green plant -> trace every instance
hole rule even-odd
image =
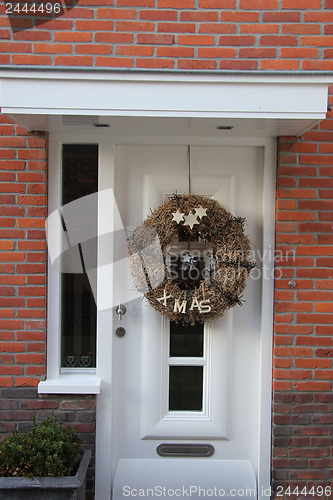
[[[80,453],[80,441],[76,431],[69,426],[63,427],[62,422],[57,423],[53,414],[52,417],[46,419],[39,424],[34,419],[32,428],[25,433],[20,433],[15,431],[8,437],[6,441],[0,444],[0,476],[21,476],[30,477],[53,476],[66,476],[71,475],[74,469]]]

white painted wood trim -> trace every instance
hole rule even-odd
[[[48,289],[47,324],[47,373],[46,380],[39,383],[38,388],[38,392],[42,394],[99,394],[101,387],[101,379],[97,377],[95,370],[72,370],[62,374],[60,370],[61,364],[61,353],[60,300],[60,274],[58,270],[53,267],[48,258],[48,281],[47,285]],[[61,193],[61,154],[62,142],[55,141],[50,138],[49,145],[49,167],[48,190],[48,213],[49,215],[60,207]],[[62,237],[59,231],[58,240]],[[56,240],[58,235],[53,235]]]
[[[102,381],[102,388],[101,395],[97,397],[96,420],[96,441],[95,464],[95,496],[96,500],[110,500],[111,496],[111,474],[112,426],[112,367],[113,345],[112,339],[114,326],[113,325],[113,309],[97,310],[97,375]],[[99,180],[98,178],[99,189],[114,189],[115,162],[115,146],[109,143],[101,142],[99,145]],[[103,293],[101,275],[103,268],[98,265],[97,270],[97,298]],[[98,224],[98,234],[101,233],[103,221],[100,216],[100,207],[99,205]],[[100,262],[101,254],[101,249],[98,247],[98,262]],[[112,294],[113,287],[111,281],[108,293]],[[113,262],[112,255],[109,260]]]
[[[267,492],[270,488],[271,458],[272,392],[272,364],[273,330],[274,284],[274,278],[262,279],[261,339],[260,349],[259,392],[259,414],[258,471],[258,500],[267,500]],[[273,251],[264,253],[262,269],[267,269],[270,277],[274,271],[274,260],[275,236],[275,211],[276,189],[276,142],[272,140],[267,140],[265,144],[263,162],[264,166],[263,187],[263,251],[268,248]]]
[[[39,114],[54,115],[61,114],[123,116],[163,116],[245,118],[259,118],[270,119],[277,118],[323,120],[327,109],[327,89],[333,79],[326,75],[254,75],[249,72],[242,74],[209,74],[149,73],[89,72],[18,71],[1,70],[0,75],[1,86],[0,99],[2,112],[6,114]]]

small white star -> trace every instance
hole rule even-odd
[[[194,225],[199,224],[199,222],[196,215],[190,212],[189,215],[185,216],[185,221],[184,226],[188,225],[191,229],[192,229]]]
[[[173,220],[175,221],[179,224],[180,222],[184,220],[184,213],[181,213],[178,208],[177,212],[172,213],[173,217],[172,221]]]
[[[195,209],[195,215],[199,217],[200,218],[201,218],[207,215],[207,208],[204,208],[201,206]]]

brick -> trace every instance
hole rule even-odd
[[[130,68],[134,65],[131,58],[118,57],[120,58],[115,57],[101,56],[97,56],[95,59],[95,65],[97,66],[112,67],[123,67]]]
[[[300,198],[317,198],[317,194],[315,190],[313,189],[301,189],[283,188],[279,188],[277,191],[277,197],[280,198],[293,198],[291,199]]]
[[[237,11],[231,12],[225,11],[221,11],[220,18],[221,22],[228,22],[243,23],[247,22],[247,23],[251,22],[255,23],[258,22],[259,18],[259,13],[257,12],[248,12]]]
[[[240,8],[246,10],[262,10],[263,8],[268,10],[271,9],[277,9],[278,7],[278,1],[276,0],[265,0],[264,2],[261,0],[240,0]]]
[[[275,60],[264,60],[260,62],[260,67],[261,69],[272,70],[295,70],[299,69],[299,61],[295,60],[279,60],[273,59]]]
[[[333,341],[331,337],[319,337],[305,336],[307,337],[298,336],[296,339],[296,345],[311,345],[319,347],[320,346],[331,346],[333,345]]]
[[[14,53],[16,52],[31,53],[31,44],[29,43],[19,42],[7,41],[4,41],[0,42],[0,52],[4,53],[5,52]]]
[[[212,70],[216,69],[216,63],[217,62],[206,59],[208,60],[197,61],[187,60],[181,60],[181,59],[177,61],[177,68],[180,69],[193,69],[191,70],[200,69],[208,69],[206,70],[212,69]]]
[[[31,375],[36,376],[45,375],[45,366],[39,366],[34,365],[32,366],[27,366],[25,369],[26,374],[27,376]]]
[[[47,200],[46,196],[32,196],[28,195],[26,196],[22,195],[18,195],[18,203],[21,205],[46,206],[47,202]]]
[[[279,33],[279,25],[277,24],[266,24],[260,23],[258,24],[242,24],[240,27],[240,33],[262,33],[260,34],[269,33]]]
[[[311,314],[301,314],[297,315],[297,320],[301,323],[326,323],[330,324],[333,323],[333,314],[318,314],[315,313]]]
[[[78,423],[74,422],[70,425],[72,425],[72,427],[80,433],[91,433],[95,432],[95,423]]]
[[[15,382],[17,387],[23,386],[34,387],[38,385],[40,381],[40,379],[39,378],[29,377],[16,377]]]
[[[73,56],[56,56],[54,59],[54,65],[67,66],[91,66],[92,64],[92,57],[90,56],[82,56],[77,55]]]
[[[45,294],[45,290],[46,291],[44,286],[37,286],[33,287],[26,286],[22,287],[19,287],[19,288],[18,292],[19,296],[40,296]]]
[[[325,291],[310,291],[312,292],[304,291],[297,291],[297,296],[300,300],[319,301],[332,301],[333,303],[333,292]]]
[[[202,9],[208,8],[219,9],[236,9],[236,0],[199,0],[199,8]]]
[[[135,9],[121,9],[111,8],[113,9],[107,8],[98,8],[97,11],[97,18],[100,19],[135,19],[136,17],[136,13]]]
[[[45,360],[45,355],[43,354],[39,354],[25,353],[23,354],[17,354],[16,357],[16,361],[17,363],[30,364],[44,364]]]
[[[263,46],[297,46],[297,37],[295,36],[281,35],[264,35],[260,37],[260,45]]]
[[[314,212],[290,211],[291,212],[285,211],[278,211],[276,215],[276,219],[279,221],[302,221],[315,220],[316,218],[315,214]]]
[[[51,54],[64,53],[71,53],[72,51],[72,46],[68,44],[64,44],[42,43],[34,43],[34,52],[37,53],[47,53]]]
[[[294,385],[295,390],[306,391],[316,392],[319,391],[329,391],[331,388],[331,383],[329,382],[308,381],[306,382],[300,381],[298,381],[300,382],[295,382]]]
[[[332,225],[328,223],[320,222],[313,222],[309,223],[300,223],[299,226],[299,231],[302,232],[316,233],[321,232],[331,232],[332,230]]]
[[[316,334],[319,335],[331,335],[332,333],[332,326],[327,326],[320,325],[316,326]],[[329,293],[331,292],[327,292],[325,293]],[[320,293],[319,291],[318,293]]]
[[[32,228],[30,227],[37,228],[43,228],[45,225],[45,219],[31,218],[32,219],[24,218],[20,218],[18,219],[17,220],[17,227],[20,228]]]
[[[219,15],[218,11],[181,11],[180,14],[180,20],[183,21],[204,22],[217,22],[219,19]]]
[[[273,373],[273,377],[276,379],[294,380],[298,380],[311,379],[312,377],[312,371],[310,370],[283,370],[279,369],[279,370],[275,369]]]
[[[5,252],[0,252],[0,261],[5,262],[21,262],[25,260],[25,254],[22,252],[9,252],[11,253]]]
[[[323,279],[324,280],[317,280],[316,283],[316,288],[319,289],[324,290],[328,290],[333,289],[333,284],[331,280],[327,280]]]
[[[143,7],[154,7],[155,5],[155,0],[117,0],[117,6],[122,6]]]
[[[315,370],[315,379],[324,380],[333,380],[333,369],[329,370]]]
[[[178,41],[179,45],[214,45],[214,36],[202,35],[179,35],[178,37]]]
[[[298,368],[308,368],[312,369],[317,368],[330,368],[332,365],[332,361],[327,359],[309,359],[305,358],[307,359],[295,359],[294,362],[294,366]]]
[[[117,6],[120,7],[124,6],[125,7],[154,7],[155,5],[155,0],[117,0]],[[100,5],[100,3],[97,4]]]
[[[14,381],[13,377],[10,377],[0,376],[0,387],[13,387],[14,385]],[[14,424],[8,424],[10,425],[6,427],[6,424],[4,423],[0,423],[0,428],[1,430],[5,428],[5,429],[9,431],[13,430],[13,428]]]
[[[95,400],[91,399],[87,399],[89,400],[84,400],[70,401],[66,400],[61,403],[61,408],[65,410],[92,410],[96,408]]]
[[[21,285],[25,284],[25,277],[23,276],[14,276],[11,275],[7,276],[1,276],[0,279],[0,284],[5,285]],[[11,292],[9,295],[13,295]]]
[[[275,311],[278,312],[294,312],[298,311],[303,312],[312,312],[312,304],[311,304],[307,302],[301,303],[303,302],[277,302],[275,305]]]
[[[234,34],[237,30],[236,25],[230,24],[231,23],[226,24],[220,23],[201,23],[199,27],[199,33],[215,34],[215,33],[219,34],[226,33],[230,33]]]
[[[147,10],[141,10],[139,14],[139,19],[142,20],[156,20],[173,21],[177,21],[178,15],[177,16],[177,11],[171,10],[149,10],[145,9]],[[181,15],[186,13],[182,12],[181,13],[180,21],[190,21],[195,19],[193,19],[184,17]]]
[[[333,46],[333,36],[329,36],[327,35],[325,36],[304,36],[300,37],[300,42],[302,46],[305,45],[314,46],[318,47]]]
[[[315,24],[306,24],[299,23],[295,24],[284,24],[282,27],[282,33],[293,34],[291,33],[300,34],[320,34],[321,32],[321,27],[319,24],[313,25]]]
[[[168,33],[195,33],[195,24],[193,23],[179,23],[181,22],[175,23],[169,22],[167,23],[158,23],[157,28],[157,32]]]
[[[141,33],[147,31],[145,32],[150,32],[154,31],[154,23],[145,22],[127,21],[119,21],[117,22],[116,23],[116,31],[122,31],[139,32]]]
[[[287,345],[291,345],[293,342],[293,338],[292,336],[280,335],[278,336],[276,336],[274,340],[275,345],[282,345],[286,346]]]
[[[96,20],[79,20],[75,21],[75,27],[77,31],[111,31],[112,33],[114,26],[114,22],[112,21]]]
[[[240,48],[239,51],[239,57],[242,58],[275,58],[276,56],[276,49],[274,48],[265,48],[254,47],[250,48]]]
[[[195,2],[194,0],[177,0],[177,3],[175,4],[174,0],[157,0],[157,8],[167,8],[188,9],[193,9],[195,5],[194,6]]]
[[[158,45],[172,45],[174,42],[174,35],[168,34],[144,34],[138,33],[137,38],[137,43],[143,44]]]
[[[255,37],[251,35],[231,35],[227,36],[223,36],[219,37],[219,45],[243,46],[247,46],[254,45],[255,43]]]
[[[306,10],[311,9],[320,9],[321,7],[321,0],[282,0],[282,9]]]
[[[9,366],[1,365],[0,368],[0,375],[23,375],[23,368],[21,367],[13,366]],[[0,417],[1,419],[1,415],[0,413]]]
[[[273,381],[273,391],[280,391],[291,390],[292,388],[292,382],[288,381]],[[284,426],[283,430],[286,431],[286,427]],[[275,429],[275,434],[277,434],[277,429]]]
[[[301,13],[300,11],[290,12],[284,12],[281,10],[279,10],[275,12],[273,11],[263,12],[262,15],[263,22],[273,22],[284,23],[299,22],[301,19]]]
[[[64,31],[66,32],[54,32],[54,41],[57,42],[91,42],[92,40],[92,33],[72,32],[73,31],[69,32]]]
[[[329,255],[333,255],[333,247],[331,246],[318,246],[320,245],[314,246],[307,246],[303,245],[305,246],[300,246],[296,248],[296,254],[299,255],[325,255],[325,256]]]
[[[23,344],[16,342],[1,342],[0,345],[0,352],[10,352],[14,353],[19,352],[24,352],[24,344]],[[0,321],[0,325],[2,323],[1,319]]]
[[[12,57],[12,62],[13,64],[22,65],[27,65],[46,66],[50,66],[51,64],[51,60],[50,56],[40,55],[19,55],[13,54]]]
[[[159,57],[194,57],[194,48],[186,47],[176,47],[162,46],[156,48],[156,56]],[[199,57],[205,57],[203,56],[198,53]],[[200,50],[204,50],[202,49],[197,49]]]
[[[111,53],[112,48],[111,46],[103,45],[96,45],[98,44],[88,45],[85,44],[81,45],[76,45],[75,48],[75,52],[79,54],[101,54],[105,55]]]

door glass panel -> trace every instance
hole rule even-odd
[[[203,323],[196,323],[192,326],[190,325],[182,326],[174,322],[170,322],[170,357],[203,357],[203,340],[204,338],[203,333],[204,327]]]
[[[169,411],[202,411],[203,387],[203,366],[169,366]]]

